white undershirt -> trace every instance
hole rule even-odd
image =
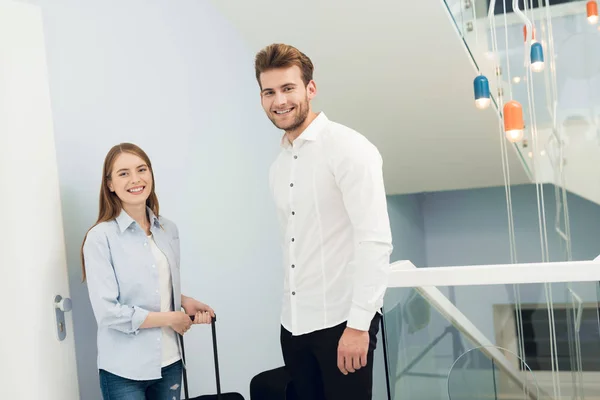
[[[173,311],[172,302],[172,285],[171,274],[167,258],[158,247],[155,242],[152,235],[148,236],[154,258],[155,258],[159,276],[159,288],[161,300],[161,312],[166,312]],[[162,362],[161,366],[164,367],[178,361],[180,357],[176,334],[172,328],[168,327],[162,327]]]

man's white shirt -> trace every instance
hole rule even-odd
[[[282,150],[272,165],[270,171],[270,186],[274,199],[283,236],[282,241],[285,272],[281,324],[295,336],[331,327],[346,321],[348,327],[367,331],[372,319],[382,306],[387,283],[392,242],[382,170],[382,159],[377,148],[358,132],[329,120],[322,111],[292,144],[284,133],[282,140]]]

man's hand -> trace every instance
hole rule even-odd
[[[193,324],[207,324],[211,323],[212,319],[215,315],[214,310],[209,306],[201,302],[190,297],[184,296],[182,294],[182,306],[187,314],[190,316],[194,315],[195,316]]]
[[[361,368],[367,365],[367,356],[370,339],[368,331],[362,331],[347,327],[339,341],[338,350],[338,369],[345,375],[352,373]]]

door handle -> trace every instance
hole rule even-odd
[[[58,341],[63,341],[66,337],[66,325],[65,320],[64,313],[72,310],[72,302],[70,298],[63,298],[59,295],[56,295],[54,299],[54,304],[56,323],[57,335]]]

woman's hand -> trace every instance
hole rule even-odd
[[[212,318],[213,318],[209,311],[200,311],[195,314],[195,318],[194,319],[193,324],[209,324],[212,322]]]
[[[181,335],[183,335],[188,331],[192,324],[190,317],[185,313],[181,311],[176,311],[171,313],[171,319],[169,325],[171,328]]]
[[[211,324],[212,319],[215,315],[214,310],[209,306],[190,297],[182,296],[182,306],[187,314],[194,317],[193,324]]]

